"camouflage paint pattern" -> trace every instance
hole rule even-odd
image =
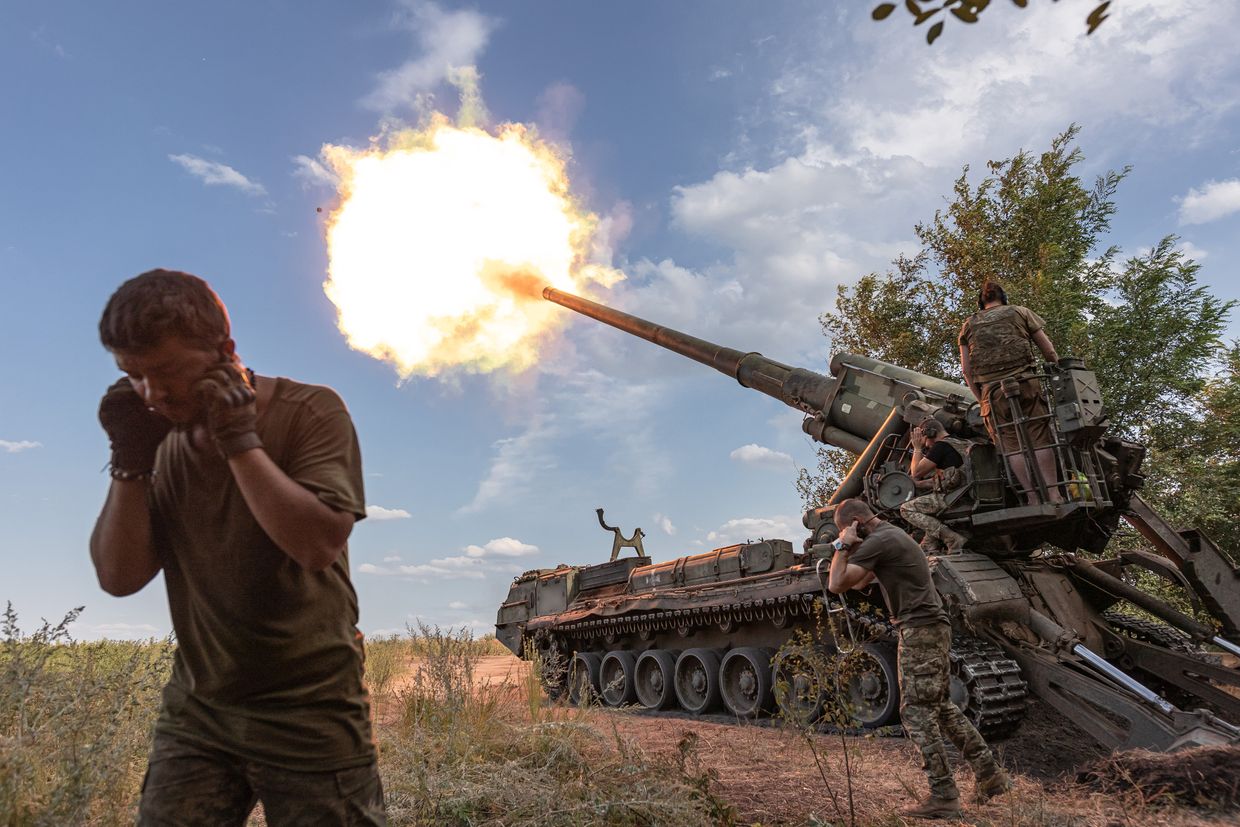
[[[901,702],[900,712],[906,732],[920,750],[932,795],[943,800],[957,799],[959,795],[948,761],[944,737],[950,739],[968,763],[979,780],[990,778],[1000,770],[983,738],[951,700],[949,694],[949,651],[952,631],[946,623],[922,626],[901,628],[898,655]]]
[[[899,510],[901,517],[909,524],[924,531],[927,536],[942,540],[939,533],[944,526],[935,516],[946,510],[947,505],[943,494],[935,491],[907,501],[901,504]]]
[[[156,734],[143,784],[137,824],[141,827],[242,827],[257,802],[261,800],[268,826],[293,825],[311,827],[383,827],[387,824],[382,787],[376,764],[325,772],[298,772],[246,760],[230,754],[186,742],[164,734]]]

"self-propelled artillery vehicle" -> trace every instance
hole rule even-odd
[[[877,585],[836,598],[824,589],[835,530],[832,509],[845,498],[862,497],[884,518],[902,525],[898,507],[916,493],[909,471],[911,431],[929,416],[940,421],[964,457],[964,484],[949,495],[941,520],[970,539],[962,552],[931,557],[932,575],[953,623],[952,697],[988,738],[1002,737],[1020,726],[1030,694],[1042,699],[1106,747],[1166,750],[1197,744],[1240,743],[1240,569],[1200,531],[1173,529],[1140,496],[1145,447],[1109,433],[1096,377],[1077,359],[1063,359],[1040,370],[1059,479],[1037,479],[1035,492],[1021,492],[1009,468],[1011,459],[990,441],[969,388],[857,354],[836,354],[828,376],[714,344],[548,287],[544,298],[715,369],[806,414],[802,429],[815,440],[856,454],[856,460],[827,505],[805,513],[806,538],[799,548],[785,539],[764,539],[658,563],[645,556],[639,532],[627,543],[617,534],[609,562],[530,571],[516,578],[497,615],[496,636],[519,657],[539,657],[550,694],[566,691],[574,701],[593,693],[604,703],[703,713],[717,709],[745,719],[775,710],[797,721],[813,721],[834,694],[861,727],[881,727],[899,720],[895,640]],[[1131,584],[1124,574],[1136,566],[1180,586],[1204,623]],[[1131,523],[1160,553],[1128,551],[1107,555],[1107,547],[1121,520]],[[1016,389],[1004,389],[1020,451],[1036,467]],[[847,652],[851,666],[844,672],[824,666]]]

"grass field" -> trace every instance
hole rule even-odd
[[[537,686],[480,681],[474,670],[480,656],[508,652],[491,637],[474,640],[467,633],[423,627],[405,636],[368,641],[367,669],[377,720],[377,732],[391,824],[532,825],[704,825],[730,822],[729,809],[710,793],[710,777],[698,770],[688,750],[673,758],[653,759],[595,725],[594,712],[541,705]],[[11,608],[5,612],[0,647],[0,825],[132,825],[160,691],[168,675],[174,646],[168,641],[83,643],[71,640],[67,629],[78,613],[24,634]]]
[[[897,813],[924,785],[911,745],[899,738],[853,738],[771,727],[548,704],[539,689],[537,671],[517,662],[491,636],[475,640],[464,632],[421,627],[404,636],[370,640],[366,662],[391,825],[663,825],[791,824],[869,827],[904,825]],[[132,824],[161,687],[168,676],[174,645],[169,641],[80,643],[70,639],[66,629],[77,615],[23,634],[11,609],[4,614],[0,655],[0,826]],[[1129,761],[1108,774],[1111,783],[1086,788],[1041,774],[1019,772],[1015,792],[982,808],[968,807],[970,823],[1014,827],[1233,824],[1240,796],[1240,750],[1174,764],[1155,756],[1136,760],[1157,762],[1151,775]],[[1028,735],[1053,751],[1050,729],[1035,729]],[[959,777],[966,796],[972,782],[965,771]],[[260,809],[250,824],[263,825]]]

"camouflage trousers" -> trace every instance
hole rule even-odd
[[[968,763],[979,780],[992,776],[999,768],[990,750],[981,735],[951,700],[949,694],[949,651],[951,639],[951,628],[943,622],[930,625],[901,628],[898,649],[899,679],[901,698],[900,714],[907,734],[920,750],[932,795],[942,799],[957,799],[959,795],[948,761],[944,738],[949,739]]]
[[[266,823],[274,827],[285,825],[313,827],[383,827],[387,824],[382,786],[375,763],[342,770],[322,772],[298,772],[259,763],[156,732],[142,788],[137,825],[145,827],[242,827],[258,801],[262,801]]]
[[[938,533],[945,525],[935,517],[946,509],[947,505],[943,494],[936,491],[915,498],[902,503],[899,508],[900,515],[909,524],[922,530],[929,537],[942,540]]]

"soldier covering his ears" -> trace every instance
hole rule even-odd
[[[226,309],[205,281],[187,273],[155,269],[127,281],[111,296],[100,322],[100,338],[126,376],[107,389],[98,416],[112,444],[111,485],[89,545],[100,586],[117,597],[139,591],[162,570],[178,644],[171,676],[164,691],[140,802],[139,825],[242,825],[260,799],[269,825],[384,825],[386,821],[362,671],[363,655],[356,596],[348,577],[347,540],[355,521],[365,516],[360,453],[349,413],[334,390],[255,374],[237,358]]]
[[[911,740],[919,747],[930,786],[930,797],[900,814],[915,818],[943,818],[960,816],[959,794],[948,762],[944,737],[950,740],[969,764],[976,778],[976,800],[983,802],[1010,789],[1012,781],[996,761],[981,735],[949,697],[951,628],[941,600],[933,584],[925,555],[914,539],[898,527],[877,517],[864,501],[850,498],[837,505],[833,518],[840,533],[830,565],[828,587],[836,595],[878,581],[892,622],[897,629],[901,720]]]

